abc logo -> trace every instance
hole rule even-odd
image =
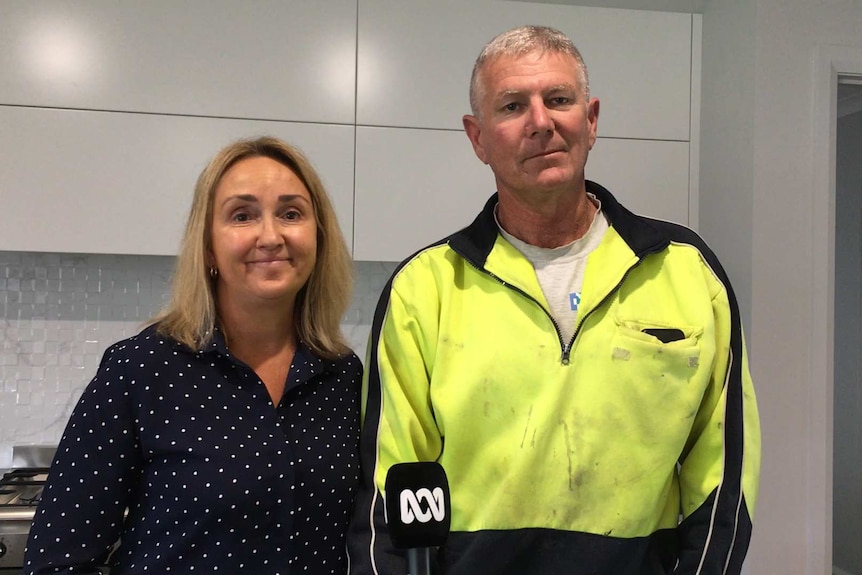
[[[385,484],[385,509],[390,538],[394,546],[401,549],[412,549],[441,546],[445,544],[450,528],[451,505],[448,482],[442,466],[436,462],[405,462],[392,465],[387,473]]]
[[[442,522],[445,517],[445,499],[444,490],[440,487],[435,487],[433,491],[423,487],[415,491],[406,488],[400,492],[400,514],[402,523],[406,525],[410,524],[415,520],[421,523],[427,523],[433,519],[438,522]]]

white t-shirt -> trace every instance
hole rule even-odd
[[[601,211],[601,204],[593,194],[587,194],[598,208],[589,229],[585,235],[571,243],[557,248],[544,248],[531,245],[513,236],[504,230],[497,220],[497,225],[502,235],[532,263],[539,282],[550,308],[551,313],[559,328],[564,342],[568,345],[574,334],[584,275],[588,255],[598,247],[610,225]]]

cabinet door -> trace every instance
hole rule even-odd
[[[150,0],[134,2],[91,0],[3,0],[0,10],[0,104],[277,120],[353,123],[355,90],[356,0],[327,0],[319,3],[302,0],[278,0],[239,2],[232,0]]]
[[[0,139],[0,250],[130,254],[175,255],[184,227],[197,176],[216,151],[236,138],[263,135],[275,135],[301,148],[316,166],[333,200],[346,238],[352,238],[354,126],[345,126],[65,110],[38,109],[0,106],[0,124],[8,136]]]
[[[689,159],[690,145],[686,142],[672,142],[599,138],[590,154],[585,170],[586,178],[595,181],[610,190],[625,207],[636,213],[689,226],[694,225],[690,220],[690,164]]]
[[[354,230],[354,258],[360,260],[399,261],[424,246],[469,224],[495,190],[494,178],[489,168],[476,158],[466,135],[461,131],[363,127],[357,128],[356,199]]]
[[[570,36],[581,51],[590,72],[591,93],[601,100],[600,136],[608,137],[689,141],[692,43],[692,16],[687,14],[487,0],[464,2],[460,0],[361,0],[359,14],[357,97],[357,124],[365,125],[460,129],[462,115],[469,112],[468,87],[473,64],[483,45],[498,33],[526,23],[552,25]]]
[[[357,127],[356,194],[354,257],[358,260],[400,261],[417,250],[469,224],[496,189],[492,171],[477,159],[465,134],[458,131],[361,127]],[[600,138],[590,156],[586,170],[587,177],[607,187],[629,209],[642,214],[687,224],[689,205],[689,143],[604,139]]]

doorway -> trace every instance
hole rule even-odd
[[[862,76],[838,75],[837,82],[835,161],[835,294],[834,339],[833,456],[832,551],[833,575],[862,575],[862,547],[859,543],[862,537],[862,353],[862,226],[862,100]]]
[[[836,306],[836,297],[843,298],[852,292],[837,284],[847,282],[843,271],[836,273],[836,256],[844,259],[850,250],[836,251],[837,178],[838,86],[842,86],[842,100],[862,76],[862,47],[821,44],[815,47],[814,88],[814,104],[812,150],[814,174],[812,213],[813,234],[812,251],[810,351],[809,436],[805,451],[808,462],[806,514],[811,550],[805,572],[809,574],[862,575],[845,569],[852,568],[853,555],[845,556],[846,540],[852,541],[849,550],[857,549],[861,533],[843,519],[844,510],[840,508],[836,519],[836,507],[848,504],[841,493],[860,493],[862,486],[853,486],[852,475],[841,462],[837,472],[840,476],[836,484],[835,447],[837,442],[837,457],[845,459],[845,453],[852,450],[852,440],[845,430],[845,423],[835,424],[836,405],[842,412],[839,418],[847,422],[843,403],[853,400],[843,395],[847,377],[841,372],[836,394],[836,360],[850,362],[852,357],[859,361],[859,344],[848,352],[842,341],[836,346],[836,319],[852,312]],[[838,241],[847,242],[843,232],[857,229],[844,223]],[[850,197],[842,193],[842,220],[845,215],[843,201]],[[853,364],[842,362],[842,369]],[[839,269],[844,270],[849,267],[841,263]],[[842,491],[835,497],[836,486]],[[835,557],[844,565],[838,567]]]

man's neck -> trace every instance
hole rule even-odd
[[[522,197],[502,192],[499,195],[497,218],[501,226],[510,234],[527,243],[538,247],[553,248],[569,244],[584,236],[588,231],[598,208],[589,198],[584,190],[579,191],[562,195],[549,194],[544,197],[538,196],[539,201],[525,201]]]

